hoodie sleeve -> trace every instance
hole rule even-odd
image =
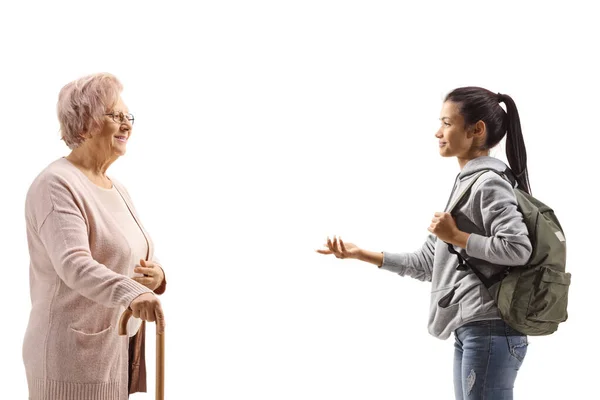
[[[528,232],[521,213],[517,210],[517,203],[514,190],[507,181],[497,176],[493,176],[480,182],[479,187],[474,187],[471,204],[471,211],[475,220],[482,223],[486,235],[470,234],[466,249],[467,255],[496,264],[508,266],[524,265],[530,257],[532,250],[532,246],[528,236]]]
[[[398,274],[402,276],[406,276],[423,281],[431,281],[435,247],[435,243],[437,239],[434,235],[428,235],[427,239],[423,246],[417,251],[413,253],[393,253],[383,252],[383,262],[381,268]]]

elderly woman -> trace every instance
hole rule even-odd
[[[63,139],[72,151],[68,156],[54,161],[37,176],[29,189],[26,200],[26,226],[30,257],[30,290],[32,308],[23,346],[23,356],[31,400],[124,400],[130,392],[145,391],[144,348],[144,321],[156,321],[160,332],[164,331],[164,319],[160,303],[155,295],[164,292],[166,284],[163,271],[154,256],[153,243],[141,223],[126,189],[106,172],[110,165],[126,152],[134,120],[120,96],[123,85],[111,74],[95,74],[69,83],[60,91],[57,110]],[[119,336],[117,330],[119,316],[128,306],[134,311],[128,327],[130,338]]]

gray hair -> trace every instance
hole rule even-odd
[[[99,73],[80,78],[65,85],[60,91],[57,106],[57,112],[60,125],[62,139],[70,149],[75,149],[85,141],[84,133],[92,135],[98,133],[102,127],[105,114],[118,102],[120,94],[123,89],[122,84],[114,75],[107,73]]]

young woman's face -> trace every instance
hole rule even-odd
[[[440,118],[440,127],[434,136],[439,139],[439,151],[441,156],[446,157],[450,157],[455,156],[461,158],[467,158],[471,152],[473,145],[473,137],[472,129],[468,129],[456,103],[449,101],[443,102]]]

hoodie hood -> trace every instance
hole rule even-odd
[[[508,167],[504,162],[496,158],[489,156],[481,156],[476,158],[469,161],[463,168],[457,177],[461,180],[470,176],[483,170],[490,169],[500,172],[504,172]]]

